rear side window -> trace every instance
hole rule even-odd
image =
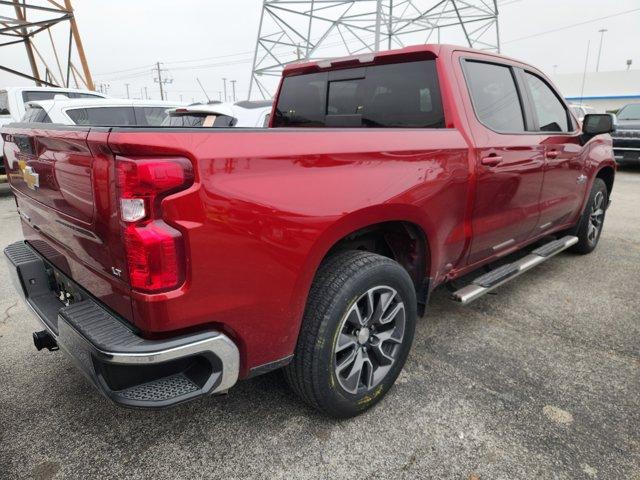
[[[8,100],[8,95],[6,91],[0,91],[0,115],[10,115]]]
[[[167,107],[134,107],[134,111],[136,119],[136,124],[139,126],[160,126],[167,115],[166,113]]]
[[[568,121],[569,118],[565,106],[546,82],[531,73],[525,72],[525,80],[531,94],[533,106],[538,120],[538,130],[545,132],[567,132],[571,130]]]
[[[53,99],[57,95],[70,96],[65,92],[41,90],[39,91],[23,91],[22,95],[24,103],[32,101],[49,100]]]
[[[434,59],[421,61],[364,67],[289,77],[285,78],[276,110],[274,127],[345,127],[416,128],[444,128],[445,124],[435,63]]]
[[[21,122],[30,123],[51,123],[51,121],[45,110],[42,107],[36,106],[32,107],[27,108]]]
[[[238,122],[234,117],[223,115],[219,115],[204,113],[197,113],[184,113],[169,115],[163,121],[161,125],[167,127],[186,127],[197,128],[201,127],[208,128],[212,127],[221,128],[232,127]]]
[[[473,61],[465,61],[465,75],[476,115],[481,123],[494,131],[508,133],[520,133],[525,131],[523,111],[514,76],[510,67],[489,63]]]
[[[105,98],[99,95],[89,94],[88,93],[68,92],[70,93],[64,93],[71,98],[86,99],[100,99]]]
[[[136,122],[134,112],[132,107],[100,107],[96,108],[69,109],[65,112],[72,120],[77,125],[106,126],[135,126]]]

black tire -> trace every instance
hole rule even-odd
[[[393,384],[405,364],[413,339],[417,313],[416,295],[413,283],[405,269],[389,258],[363,251],[348,251],[335,254],[324,261],[316,275],[310,291],[293,361],[285,368],[285,377],[296,394],[309,405],[333,418],[348,418],[363,413],[381,400]],[[388,365],[374,366],[384,351],[395,359]],[[354,354],[354,365],[337,372]],[[350,345],[345,350],[335,352],[342,347],[339,342]],[[352,384],[354,391],[348,391],[344,384]],[[354,319],[365,323],[355,328]],[[375,324],[376,312],[380,312],[379,323]],[[383,336],[396,338],[379,341]],[[357,340],[344,343],[343,338]],[[363,340],[362,336],[371,338],[371,342]],[[402,338],[398,339],[401,322]],[[372,384],[377,374],[379,383]],[[396,311],[396,316],[384,323]],[[357,373],[358,358],[361,372]],[[370,323],[366,323],[366,317],[371,317]],[[372,313],[362,313],[364,308]],[[347,376],[341,373],[348,369]],[[359,328],[357,334],[351,330]],[[368,305],[376,305],[372,310]],[[366,383],[372,386],[369,390]]]
[[[609,199],[609,193],[605,183],[601,178],[596,178],[593,184],[589,197],[579,221],[575,228],[569,233],[577,236],[579,240],[577,244],[573,245],[569,250],[575,253],[582,254],[586,254],[590,253],[596,248],[602,233],[607,208]],[[594,215],[598,209],[603,212],[598,216],[598,225],[594,225]]]

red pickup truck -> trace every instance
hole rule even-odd
[[[611,115],[587,115],[581,128],[545,74],[526,64],[494,54],[446,45],[426,45],[362,56],[293,65],[285,68],[269,129],[99,128],[14,124],[2,129],[7,167],[26,239],[4,250],[17,288],[45,328],[33,335],[37,348],[64,349],[102,394],[120,404],[138,408],[168,406],[208,394],[225,392],[239,380],[285,366],[287,381],[305,402],[331,416],[348,417],[362,412],[384,397],[403,367],[411,345],[417,316],[422,315],[432,289],[522,249],[520,259],[500,266],[453,293],[454,299],[466,304],[566,248],[588,254],[598,242],[614,181],[615,166],[610,135],[614,127]]]

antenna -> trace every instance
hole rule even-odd
[[[208,103],[209,102],[211,101],[209,96],[208,95],[201,82],[198,77],[197,79],[196,77],[197,82],[202,90],[204,94],[207,99]]]
[[[589,56],[590,44],[590,39],[588,42],[584,69],[581,88],[580,99],[580,105],[582,105],[583,101],[584,92],[586,77],[588,60]]]

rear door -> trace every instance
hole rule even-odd
[[[545,157],[544,179],[540,201],[540,217],[536,231],[540,233],[571,222],[575,219],[580,210],[585,193],[587,177],[584,173],[587,150],[581,145],[580,132],[566,105],[552,86],[541,76],[531,71],[523,70],[521,76],[523,85],[532,107],[533,123],[533,130],[537,132],[535,139],[539,146],[544,149]]]
[[[476,146],[476,189],[472,223],[473,235],[468,263],[473,263],[508,252],[531,236],[538,221],[539,211],[538,204],[543,181],[545,158],[545,149],[529,131],[531,127],[531,114],[518,78],[518,67],[507,63],[496,57],[464,53],[460,59],[469,95],[468,114]]]

